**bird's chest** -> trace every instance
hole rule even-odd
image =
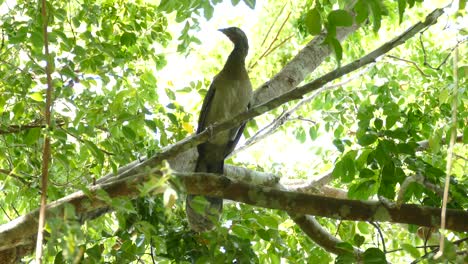
[[[212,105],[207,117],[206,124],[209,125],[222,122],[227,120],[247,110],[247,107],[250,100],[251,94],[251,89],[250,85],[245,82],[233,80],[234,81],[225,82],[223,86],[217,87],[214,96]]]

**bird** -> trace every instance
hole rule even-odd
[[[239,27],[230,27],[218,30],[227,36],[234,45],[233,49],[228,57],[222,70],[214,77],[206,95],[203,101],[198,121],[197,134],[202,132],[206,129],[213,125],[227,120],[249,109],[252,95],[252,86],[245,65],[245,61],[249,48],[247,36]],[[220,174],[224,174],[224,160],[234,149],[242,134],[246,124],[245,121],[238,126],[220,133],[211,137],[208,141],[197,146],[198,154],[199,154],[196,165],[195,172],[203,172]],[[223,198],[209,197],[201,199],[194,195],[188,194],[186,200],[186,212],[189,225],[192,230],[198,232],[205,232],[213,229],[222,212],[223,202]]]

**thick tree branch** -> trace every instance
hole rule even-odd
[[[347,200],[293,192],[284,191],[268,187],[261,187],[240,182],[235,182],[219,175],[198,173],[194,174],[174,173],[178,178],[182,179],[184,185],[188,193],[202,195],[215,196],[266,208],[278,209],[293,213],[314,215],[338,219],[356,221],[370,221],[404,223],[433,227],[439,226],[440,214],[440,208],[436,208],[409,204],[405,204],[398,208],[396,206],[390,207],[378,201],[369,201]],[[468,225],[465,220],[468,216],[468,212],[461,210],[447,210],[447,225],[450,225],[450,230],[461,231],[468,231]]]
[[[265,187],[234,181],[220,175],[204,173],[183,173],[173,172],[171,181],[177,186],[183,187],[187,193],[220,197],[261,207],[282,210],[295,215],[299,218],[307,214],[343,220],[387,222],[412,224],[421,226],[438,227],[440,223],[440,208],[427,207],[410,204],[404,204],[400,207],[387,205],[378,201],[364,201],[340,199],[315,195],[280,190],[270,187]],[[47,206],[47,217],[61,217],[66,204],[74,205],[76,213],[80,216],[97,209],[110,206],[106,202],[99,198],[98,191],[105,190],[110,198],[125,197],[135,198],[140,194],[139,187],[144,183],[162,180],[167,175],[159,170],[138,174],[124,179],[90,187],[86,195],[83,191],[76,192],[52,203]],[[0,226],[0,251],[22,245],[37,231],[38,209],[8,223]],[[448,209],[447,214],[447,229],[458,231],[468,231],[468,226],[466,222],[468,211]],[[159,187],[152,192],[158,194],[163,193],[167,185],[154,185]]]
[[[314,217],[306,215],[297,215],[299,216],[290,215],[295,222],[311,239],[323,248],[329,252],[336,254],[340,254],[347,253],[347,251],[339,247],[339,243],[344,242],[333,236],[326,230],[316,221]],[[357,248],[354,248],[354,254],[358,256],[363,253]]]

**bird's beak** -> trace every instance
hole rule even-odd
[[[223,33],[226,34],[226,28],[221,28],[223,29],[219,29],[217,30]]]

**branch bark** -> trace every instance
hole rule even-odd
[[[261,207],[282,210],[294,215],[296,219],[303,219],[303,215],[313,215],[343,220],[358,221],[370,221],[412,224],[420,226],[438,227],[440,223],[440,208],[421,206],[410,204],[404,204],[399,207],[376,201],[364,201],[340,199],[309,194],[280,190],[270,187],[264,187],[231,180],[224,176],[206,173],[184,173],[172,172],[171,177],[171,182],[181,184],[173,184],[183,188],[190,194],[214,196]],[[97,209],[110,206],[97,195],[99,191],[105,190],[110,198],[125,197],[135,198],[140,194],[139,186],[146,182],[163,179],[168,175],[158,170],[138,174],[119,180],[90,187],[87,193],[78,191],[52,203],[47,206],[47,217],[62,217],[65,205],[70,204],[74,206],[76,212],[80,217]],[[36,233],[37,229],[38,209],[8,223],[0,226],[0,251],[6,250],[19,246],[26,246],[30,241],[30,237]],[[463,232],[468,231],[468,225],[466,221],[468,213],[462,210],[447,209],[447,229]],[[162,194],[168,185],[163,185],[151,191],[156,194]]]

